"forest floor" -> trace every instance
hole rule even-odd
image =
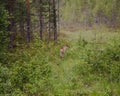
[[[59,40],[56,42],[44,42],[36,38],[34,42],[35,43],[31,43],[30,48],[25,47],[24,45],[13,50],[11,50],[5,54],[3,52],[3,59],[2,61],[4,66],[1,67],[0,63],[0,69],[1,71],[0,76],[3,76],[3,87],[0,88],[1,93],[3,94],[6,88],[6,93],[8,93],[11,95],[5,95],[6,96],[120,96],[120,47],[119,49],[120,44],[120,40],[119,36],[120,36],[119,30],[114,30],[102,27],[102,28],[98,27],[92,28],[83,28],[67,27],[65,28],[61,28],[59,35]],[[64,46],[64,45],[68,45],[70,47],[66,51],[64,57],[60,59],[60,48]],[[6,67],[5,64],[11,65]],[[5,55],[8,58],[4,58]],[[10,82],[5,81],[11,81]],[[5,96],[1,95],[0,96]]]
[[[85,61],[79,60],[77,52],[73,50],[77,50],[77,43],[79,39],[81,39],[91,43],[96,42],[96,44],[104,45],[107,41],[108,40],[113,37],[117,36],[120,33],[116,32],[108,32],[111,30],[107,29],[98,29],[100,30],[92,29],[85,29],[79,30],[81,29],[76,30],[72,28],[72,29],[69,30],[69,27],[68,29],[62,28],[65,30],[61,30],[60,36],[61,36],[60,38],[67,40],[70,42],[70,48],[67,50],[74,53],[73,54],[71,52],[70,55],[72,56],[67,56],[69,55],[69,51],[65,58],[59,59],[58,58],[56,62],[58,62],[59,63],[55,64],[52,65],[53,75],[52,81],[54,82],[53,85],[55,89],[54,88],[56,95],[54,96],[117,96],[116,94],[116,90],[120,92],[120,90],[115,88],[117,87],[116,86],[119,88],[117,85],[112,84],[114,83],[109,84],[104,78],[100,78],[102,79],[97,81],[97,77],[91,74],[89,75],[83,75],[80,80],[80,78],[78,74],[76,76],[78,69],[75,68],[80,64],[81,64],[81,68],[82,68],[84,62]],[[86,71],[83,69],[85,68],[79,70],[79,71],[82,70],[85,71],[86,72],[87,70]],[[115,92],[113,92],[112,94],[112,91],[115,91]],[[79,73],[82,74],[82,73],[83,72]],[[110,95],[113,94],[115,95]]]
[[[118,31],[120,30],[114,30],[106,28],[98,27],[94,26],[96,27],[90,28],[83,28],[85,27],[81,28],[82,27],[78,28],[70,27],[65,27],[64,29],[64,27],[60,29],[60,31],[61,37],[59,37],[67,40],[76,40],[76,41],[80,38],[87,40],[89,42],[97,39],[98,40],[106,41],[107,40],[112,37],[116,36],[120,33]]]

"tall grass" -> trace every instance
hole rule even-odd
[[[91,39],[89,41],[88,37],[90,36],[94,36],[94,33],[88,31],[86,36],[84,32],[82,33],[70,33],[70,35],[77,36],[79,37],[74,37],[74,41],[73,39],[71,39],[67,41],[65,40],[61,40],[57,42],[45,42],[39,41],[36,39],[33,45],[33,43],[32,43],[30,48],[20,47],[22,48],[16,48],[15,51],[11,50],[8,52],[4,53],[4,57],[0,62],[0,95],[5,96],[119,96],[120,92],[120,40],[119,36],[115,36],[113,39],[105,41],[107,39],[103,39],[103,38],[99,40],[99,34],[95,40]],[[71,47],[66,51],[64,58],[60,58],[59,53],[60,48],[67,44]],[[104,40],[101,44],[100,40]],[[107,33],[102,33],[105,34],[109,34]],[[68,37],[66,38],[69,38],[69,34]]]

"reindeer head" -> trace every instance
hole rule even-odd
[[[66,50],[70,47],[66,45],[64,46],[60,49],[60,57],[63,58],[66,51]]]

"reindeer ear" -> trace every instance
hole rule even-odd
[[[69,45],[66,45],[64,46],[69,48]]]
[[[68,45],[65,46],[68,48],[70,48],[70,46]]]
[[[60,50],[61,52],[64,51],[64,48],[61,48]]]

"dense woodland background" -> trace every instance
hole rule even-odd
[[[92,26],[94,24],[102,24],[100,23],[107,25],[109,27],[119,27],[120,19],[120,7],[119,9],[120,1],[118,0],[108,0],[110,1],[106,0],[64,0],[64,3],[61,4],[61,6],[63,5],[63,8],[62,6],[61,8],[63,13],[61,13],[61,14],[63,18],[62,22],[63,21],[66,21],[70,23],[77,23],[79,26],[79,23],[82,27],[83,25],[85,26]]]
[[[120,30],[120,0],[0,0],[0,96],[119,96],[120,94]],[[60,50],[64,46],[69,46],[64,55],[62,59],[60,56]]]

